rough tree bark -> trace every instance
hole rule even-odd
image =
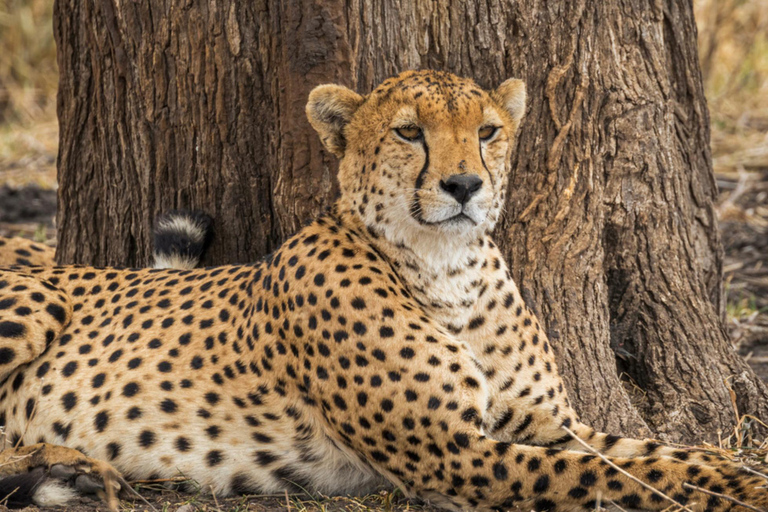
[[[58,108],[61,127],[59,158],[59,259],[63,262],[134,265],[149,261],[151,218],[167,208],[201,208],[216,217],[217,238],[207,264],[256,260],[331,202],[336,193],[335,162],[324,152],[302,113],[308,91],[317,84],[335,81],[364,92],[388,76],[409,68],[438,68],[473,77],[488,88],[513,75],[527,80],[530,100],[510,183],[509,204],[497,234],[526,298],[535,306],[552,338],[571,396],[584,419],[599,428],[632,435],[658,434],[671,440],[712,439],[718,430],[729,433],[736,418],[728,385],[733,388],[738,413],[768,417],[768,391],[730,347],[723,329],[722,258],[713,204],[716,189],[710,161],[708,119],[696,49],[696,33],[691,4],[669,0],[568,1],[352,0],[175,1],[57,0],[55,22],[61,77]]]

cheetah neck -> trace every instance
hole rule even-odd
[[[388,260],[413,297],[432,314],[441,319],[445,325],[462,324],[464,316],[468,316],[477,305],[485,282],[484,275],[488,260],[487,253],[494,246],[487,234],[470,241],[440,237],[415,241],[393,236],[388,232],[378,233],[366,228],[358,217],[348,213],[338,215],[341,224],[362,234],[366,241]]]

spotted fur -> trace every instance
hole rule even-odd
[[[0,299],[15,302],[0,312],[0,320],[20,325],[0,337],[0,345],[17,353],[4,361],[7,377],[0,390],[0,414],[10,441],[62,445],[107,462],[129,478],[170,477],[182,473],[218,495],[245,492],[268,493],[299,490],[329,494],[362,493],[390,484],[449,509],[575,510],[613,501],[625,508],[665,509],[669,505],[658,492],[646,490],[571,440],[563,427],[572,429],[626,471],[694,510],[730,510],[729,502],[692,490],[686,483],[736,497],[756,507],[768,507],[768,494],[762,481],[709,454],[598,433],[580,423],[568,400],[545,332],[523,300],[491,235],[504,201],[510,156],[525,103],[524,85],[515,79],[488,93],[470,81],[443,72],[408,72],[386,81],[366,98],[339,86],[321,86],[311,94],[306,112],[328,149],[340,157],[341,197],[330,211],[289,239],[272,255],[256,264],[189,270],[94,269],[85,267],[15,268],[0,271]],[[473,177],[471,189],[456,189],[454,176]],[[32,344],[29,352],[15,351],[21,344]]]
[[[49,246],[31,241],[23,238],[10,238],[0,237],[0,266],[9,266],[13,265],[26,266],[51,266],[55,264],[55,249]]]
[[[212,219],[204,212],[184,210],[172,210],[157,216],[153,229],[153,268],[193,269],[199,264],[213,237]],[[55,248],[19,237],[12,238],[0,237],[0,267],[17,266],[55,266]]]

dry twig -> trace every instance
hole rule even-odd
[[[684,482],[682,486],[689,489],[720,498],[738,505],[747,508],[756,512],[765,512],[765,511],[756,507],[750,505],[730,496],[712,491]]]

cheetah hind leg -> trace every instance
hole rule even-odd
[[[39,443],[33,445],[6,449],[0,453],[0,502],[14,508],[32,505],[47,506],[64,505],[78,494],[95,495],[104,501],[111,511],[117,511],[118,504],[117,493],[130,488],[118,471],[106,462],[90,458],[76,450],[46,443]]]
[[[18,367],[34,360],[59,336],[70,320],[72,311],[71,300],[62,291],[47,281],[20,270],[0,270],[0,380],[5,378]]]

